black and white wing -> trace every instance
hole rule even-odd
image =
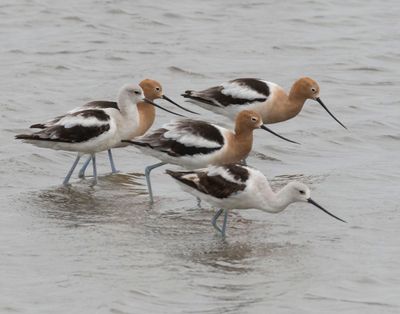
[[[209,154],[222,148],[225,142],[225,139],[223,133],[225,129],[203,121],[188,119],[182,119],[171,122],[165,125],[160,129],[154,131],[146,135],[130,141],[124,141],[138,146],[147,147],[157,151],[162,152],[174,157],[191,156],[198,154]]]
[[[99,136],[110,129],[110,116],[105,111],[96,109],[86,109],[62,116],[57,122],[39,131],[32,134],[21,134],[16,136],[16,139],[32,140],[74,143],[79,143],[88,141]]]
[[[229,164],[231,165],[217,166],[210,166],[207,168],[190,171],[178,171],[166,170],[166,172],[179,182],[187,186],[204,194],[220,199],[228,198],[245,189],[250,175],[248,168],[238,164]]]
[[[78,107],[74,109],[63,115],[58,116],[54,118],[43,123],[39,123],[31,125],[30,128],[37,128],[42,129],[50,127],[54,125],[60,121],[62,119],[68,115],[71,114],[87,109],[103,109],[112,108],[118,110],[119,110],[117,102],[109,101],[91,101],[80,107]]]
[[[202,91],[187,90],[182,96],[199,102],[218,107],[226,107],[232,105],[246,105],[258,102],[263,102],[267,100],[271,92],[268,83],[259,79],[251,78],[239,78]]]

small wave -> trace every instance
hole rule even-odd
[[[207,76],[203,74],[190,71],[186,70],[183,69],[176,66],[171,66],[167,68],[172,72],[183,74],[184,74],[196,77],[206,78]]]
[[[266,3],[261,1],[262,2],[257,2],[242,4],[241,7],[244,8],[250,8],[258,6],[266,6]]]
[[[154,20],[144,20],[142,23],[144,24],[156,26],[168,26],[170,25]]]
[[[359,84],[362,86],[391,86],[395,85],[394,82],[388,81],[382,81],[378,82],[365,82]]]
[[[109,56],[105,59],[112,61],[126,61],[127,59],[121,57],[113,56]]]
[[[154,298],[157,296],[150,291],[143,290],[139,289],[130,289],[128,292],[132,294],[142,296]]]
[[[92,40],[87,42],[90,42],[88,43],[99,44],[104,44],[108,42],[104,40]]]
[[[340,37],[342,38],[338,38],[338,40],[347,41],[354,41],[357,39],[353,37]]]
[[[250,151],[250,156],[253,157],[257,158],[257,159],[261,160],[276,161],[280,162],[282,161],[278,159],[270,156],[268,156],[262,153],[254,151],[252,151],[251,153]]]
[[[62,65],[59,65],[54,68],[57,70],[71,70],[67,67]]]
[[[181,19],[182,17],[182,15],[174,13],[168,12],[166,13],[164,13],[163,16],[168,18],[172,18]]]
[[[290,22],[299,23],[308,23],[309,21],[305,19],[297,18],[293,18],[289,19]]]
[[[94,49],[86,49],[88,50],[76,51],[64,50],[49,52],[51,51],[39,51],[34,54],[41,55],[50,55],[67,54],[78,54],[92,52],[96,50]]]
[[[287,49],[300,50],[311,51],[315,51],[319,49],[318,47],[313,46],[309,46],[293,45],[285,45],[279,48],[280,49]]]
[[[127,15],[132,15],[132,13],[130,13],[120,8],[115,8],[108,10],[107,13],[118,15],[118,14]]]
[[[360,304],[364,304],[370,306],[378,306],[391,307],[395,307],[397,306],[388,303],[384,303],[375,301],[369,301],[371,300],[366,301],[362,300],[356,300],[340,298],[329,297],[316,295],[314,294],[307,293],[305,297],[306,299],[321,300],[332,300],[342,302],[353,303]]]
[[[19,49],[13,49],[8,51],[9,53],[20,54],[25,54],[25,52]]]
[[[399,141],[400,139],[400,134],[396,135],[392,134],[386,134],[379,136],[379,137],[383,139],[387,139]]]
[[[384,70],[380,68],[374,67],[370,67],[367,66],[363,67],[359,67],[351,68],[350,70],[354,71],[358,71],[375,72],[383,72]]]
[[[145,55],[153,55],[156,54],[152,51],[137,51],[138,54]]]
[[[54,12],[48,9],[43,9],[45,10],[41,10],[40,13],[47,14],[54,14]]]
[[[77,22],[83,22],[85,21],[81,18],[77,16],[67,16],[62,18],[64,20],[65,20]]]

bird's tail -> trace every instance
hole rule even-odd
[[[194,91],[192,90],[187,90],[182,94],[180,95],[183,96],[185,98],[192,98]]]
[[[167,169],[165,172],[172,177],[178,180],[182,177],[183,174],[182,171],[174,171]]]
[[[36,139],[36,137],[32,134],[19,134],[15,136],[15,139],[29,140]]]
[[[197,179],[197,175],[195,171],[174,171],[167,169],[166,172],[168,174],[172,177],[179,182],[196,189],[198,189],[198,188],[195,182],[195,176]]]
[[[38,124],[34,124],[29,127],[32,128],[37,128],[42,129],[46,128],[46,125],[41,123],[36,123]]]
[[[197,92],[192,90],[188,90],[181,94],[184,98],[187,98],[196,102],[203,103],[207,105],[210,105],[215,106],[215,105],[205,94],[201,92]]]

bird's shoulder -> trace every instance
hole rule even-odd
[[[96,109],[94,108],[101,109],[114,109],[119,110],[118,103],[114,101],[107,101],[101,100],[97,100],[95,101],[91,101],[82,106],[81,109],[87,109],[91,108]],[[78,111],[80,110],[75,110]]]
[[[173,140],[189,146],[203,146],[216,147],[224,145],[225,141],[225,129],[213,124],[202,120],[186,119],[179,119],[162,126],[166,130],[162,137]]]

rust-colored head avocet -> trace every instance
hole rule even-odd
[[[234,130],[229,130],[220,126],[200,120],[186,119],[179,119],[166,124],[159,129],[148,133],[145,135],[129,141],[123,141],[131,144],[137,147],[144,153],[152,156],[160,160],[160,163],[146,167],[145,172],[149,192],[150,200],[153,203],[153,198],[150,177],[151,170],[167,163],[178,165],[188,169],[193,169],[207,166],[211,164],[216,165],[220,165],[239,162],[246,158],[252,148],[253,140],[253,131],[264,126],[260,115],[254,111],[244,110],[237,115]]]
[[[288,120],[298,115],[302,109],[305,102],[309,99],[316,101],[327,111],[329,115],[343,127],[346,128],[328,109],[322,101],[320,97],[320,88],[317,82],[311,78],[307,77],[303,77],[295,81],[288,94],[277,84],[263,80],[254,78],[243,78],[235,79],[207,89],[200,91],[187,90],[182,96],[204,108],[219,114],[234,118],[238,112],[245,110],[252,110],[258,112],[261,116],[265,124],[271,124]]]

